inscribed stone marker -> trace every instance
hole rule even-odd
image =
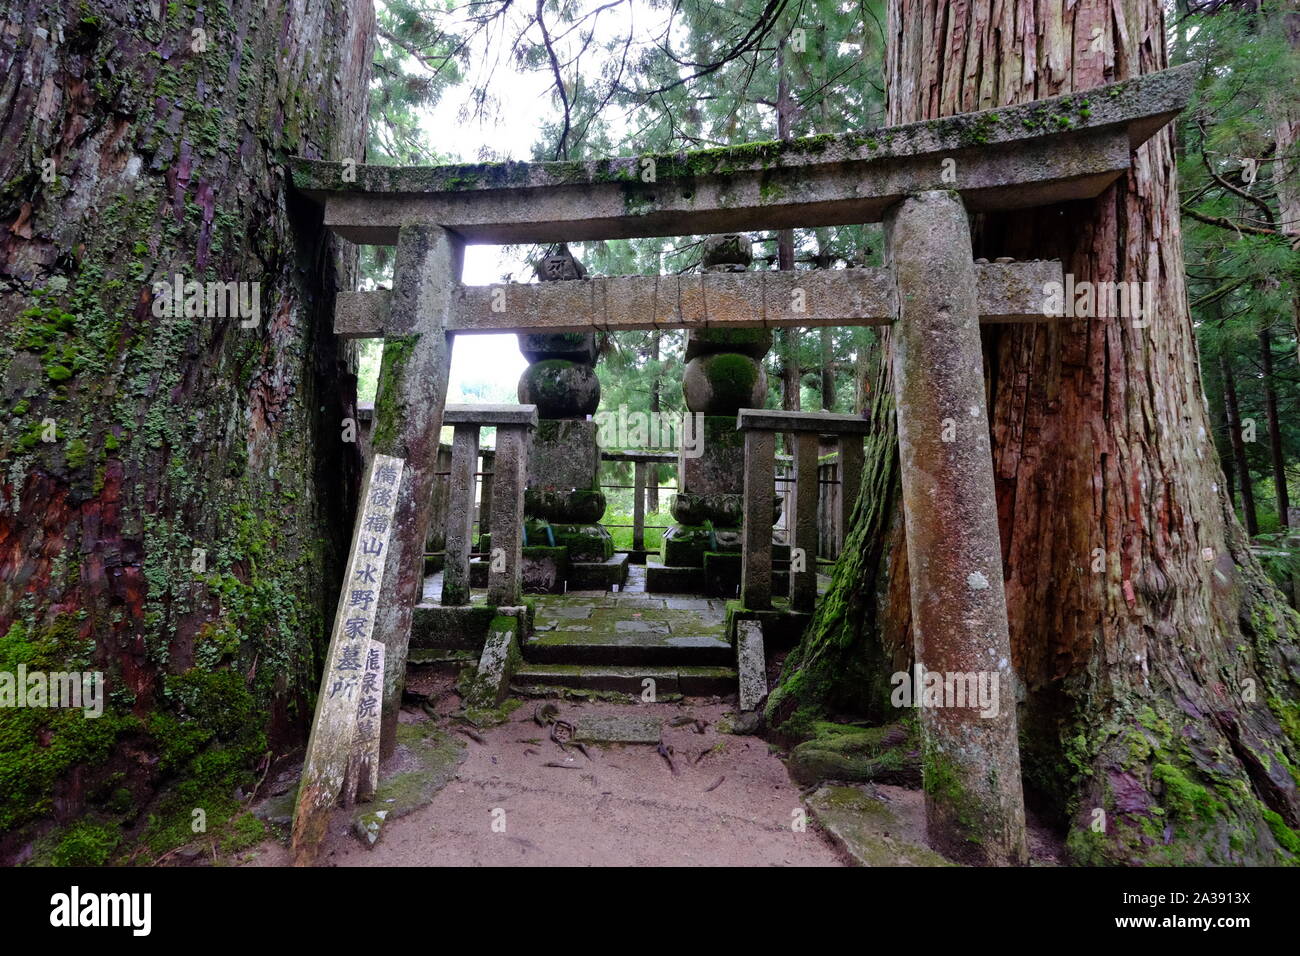
[[[401,484],[404,460],[377,453],[373,458],[363,487],[362,504],[354,529],[350,557],[343,582],[294,815],[292,849],[295,865],[310,865],[322,841],[330,813],[337,803],[347,780],[362,687],[384,573],[392,520]]]

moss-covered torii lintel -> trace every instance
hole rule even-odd
[[[1022,208],[1096,196],[1128,167],[1131,153],[1187,105],[1198,67],[1188,64],[1110,85],[1019,105],[868,131],[669,154],[650,154],[582,162],[517,162],[398,167],[292,159],[294,186],[325,205],[325,223],[338,234],[360,244],[394,244],[403,222],[440,224],[468,243],[552,242],[823,226],[879,221],[903,196],[931,189],[955,189],[970,212]]]

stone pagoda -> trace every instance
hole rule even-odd
[[[558,593],[568,589],[608,589],[627,580],[627,554],[615,555],[611,534],[599,523],[606,509],[606,497],[599,487],[600,455],[596,423],[590,419],[599,406],[600,386],[595,369],[597,354],[594,333],[519,334],[519,349],[529,363],[518,384],[518,402],[537,406],[538,422],[528,462],[525,496],[524,591]],[[564,246],[560,251],[543,259],[536,271],[539,281],[583,281],[586,269]]]
[[[664,533],[661,564],[647,563],[647,590],[657,592],[706,592],[731,598],[739,581],[745,466],[743,433],[737,430],[737,412],[742,408],[763,408],[768,388],[762,360],[773,342],[769,329],[691,329],[687,336],[683,390],[688,413],[679,454],[679,489],[670,506],[675,523]],[[701,271],[708,273],[746,272],[752,261],[752,242],[744,235],[724,234],[705,239]]]

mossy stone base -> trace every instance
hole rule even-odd
[[[624,553],[614,555],[602,561],[582,562],[571,562],[569,569],[568,584],[570,590],[611,590],[615,584],[621,587],[626,583],[628,575],[629,556]]]
[[[691,525],[675,524],[664,531],[662,552],[664,564],[670,566],[703,567],[703,554],[713,547],[713,529],[703,525]]]
[[[829,785],[820,788],[808,798],[809,809],[830,837],[860,866],[882,867],[905,866],[952,866],[951,862],[925,845],[920,834],[908,834],[908,828],[883,801],[855,787]]]
[[[614,544],[610,533],[599,524],[552,524],[551,529],[554,536],[555,545],[568,548],[568,555],[570,562],[599,562],[607,560],[614,555]]]
[[[397,725],[397,765],[414,767],[399,773],[381,776],[373,802],[358,805],[353,814],[353,831],[367,848],[372,848],[378,841],[385,823],[406,815],[428,804],[437,792],[454,778],[458,767],[466,759],[466,746],[460,739],[425,722]]]
[[[702,567],[667,566],[647,557],[646,566],[646,592],[653,594],[698,594],[703,592],[704,583]]]
[[[900,725],[870,728],[861,728],[819,723],[817,737],[800,744],[792,750],[787,765],[791,777],[802,786],[808,786],[827,780],[854,782],[877,782],[914,788],[920,788],[922,776],[919,745],[913,732]]]
[[[496,612],[494,607],[468,605],[450,606],[419,604],[413,610],[410,646],[416,648],[430,648],[481,651],[491,621]]]

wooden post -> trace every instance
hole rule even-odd
[[[819,493],[818,466],[819,436],[808,432],[801,432],[796,435],[794,452],[795,490],[794,516],[788,523],[791,528],[793,548],[790,571],[790,597],[792,609],[798,611],[812,611],[815,603],[817,586],[817,569],[818,531],[817,510]],[[800,560],[804,563],[804,571],[794,570]]]
[[[385,582],[395,566],[385,558],[395,525],[396,507],[402,498],[403,461],[381,454],[374,454],[364,484],[320,688],[294,814],[291,847],[294,865],[311,865],[321,844],[329,818],[348,782],[367,655]]]
[[[632,547],[634,551],[640,552],[645,550],[644,538],[645,520],[646,473],[647,462],[637,461],[634,464],[634,498],[633,521],[633,540]]]
[[[930,674],[956,689],[949,675],[972,675],[989,689],[990,706],[964,698],[912,701],[920,706],[928,833],[938,847],[964,861],[1003,865],[1025,863],[1027,856],[1013,677],[979,332],[979,315],[969,227],[965,209],[954,193],[933,191],[906,198],[886,215],[886,246],[896,279],[900,315],[891,337],[916,666],[915,689],[932,687]],[[848,462],[840,461],[844,481],[852,478]]]
[[[775,433],[769,430],[746,430],[744,457],[744,485],[741,581],[741,600],[744,608],[756,610],[769,609],[771,605],[772,583],[772,515],[774,504]]]
[[[385,340],[372,433],[372,452],[405,459],[406,473],[396,511],[388,567],[376,620],[376,634],[386,647],[381,748],[385,757],[393,751],[414,608],[423,591],[423,549],[431,513],[433,478],[445,403],[451,348],[445,331],[454,289],[459,282],[462,259],[460,239],[437,225],[406,225],[399,230],[389,313],[401,324],[393,327],[419,331]]]
[[[520,604],[522,592],[522,538],[524,518],[524,496],[527,474],[528,445],[531,428],[498,425],[490,508],[491,520],[490,530],[491,550],[489,556],[488,603],[497,606],[514,606]]]
[[[451,474],[451,504],[448,522],[446,551],[441,602],[445,606],[467,605],[471,600],[470,561],[475,505],[474,499],[479,452],[480,425],[474,424],[457,424],[454,429]]]
[[[818,517],[819,539],[819,557],[834,561],[838,554],[834,493],[838,485],[834,483],[835,465],[832,461],[819,465],[818,477],[819,493]]]

